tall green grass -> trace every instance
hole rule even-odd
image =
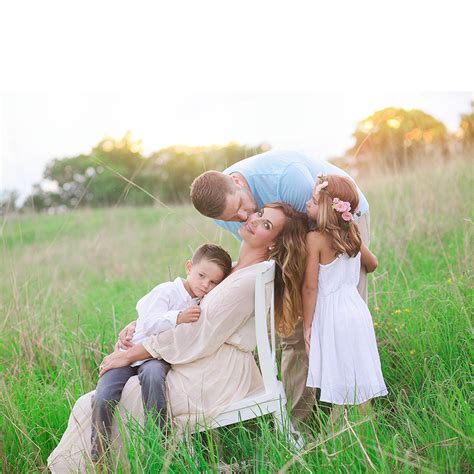
[[[385,377],[390,393],[385,399],[376,400],[372,416],[363,419],[351,409],[333,434],[327,427],[327,409],[319,407],[307,426],[308,445],[296,456],[266,418],[196,436],[192,455],[185,444],[165,441],[152,425],[134,437],[128,448],[128,461],[116,469],[121,472],[179,472],[218,471],[224,463],[233,465],[234,471],[272,472],[276,471],[309,472],[317,470],[403,472],[469,472],[472,468],[472,323],[472,296],[473,174],[469,157],[435,165],[421,164],[410,171],[357,178],[371,204],[372,248],[379,258],[379,268],[370,280],[370,303]],[[205,240],[220,243],[237,256],[239,243],[189,207],[87,210],[61,215],[5,216],[1,227],[0,328],[0,457],[3,472],[34,472],[46,470],[46,459],[64,431],[72,405],[80,395],[94,388],[97,380],[97,364],[111,349],[119,329],[135,317],[135,302],[154,285],[183,273],[183,265],[193,249]]]

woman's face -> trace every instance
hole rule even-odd
[[[254,247],[270,247],[273,243],[276,237],[280,234],[284,227],[287,218],[281,209],[265,207],[256,212],[251,214],[238,231],[243,240]]]

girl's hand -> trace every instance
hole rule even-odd
[[[369,273],[374,272],[378,265],[378,262],[376,256],[368,249],[366,245],[362,243],[360,251],[361,253],[361,264],[365,266],[367,273]]]
[[[309,358],[310,347],[311,331],[311,326],[304,328],[304,339],[306,352]]]
[[[125,350],[130,349],[133,345],[131,341],[135,332],[136,326],[136,321],[133,321],[126,326],[119,334],[119,338],[117,342],[114,347],[115,352],[120,349]]]
[[[130,364],[127,354],[127,352],[121,352],[117,351],[105,357],[99,367],[99,377],[103,376],[106,372],[114,368],[124,367]]]

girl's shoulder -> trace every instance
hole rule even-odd
[[[328,242],[328,235],[325,233],[320,232],[316,230],[312,230],[307,233],[306,238],[307,245],[326,246]]]

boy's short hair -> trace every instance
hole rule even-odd
[[[225,209],[227,195],[235,192],[232,181],[228,175],[218,171],[211,170],[201,174],[191,183],[190,194],[194,207],[202,214],[208,217],[217,218],[223,214]]]
[[[218,265],[222,270],[225,278],[230,274],[232,267],[232,260],[228,252],[221,247],[217,245],[211,244],[202,244],[193,254],[191,260],[193,264],[197,264],[204,259],[208,261],[212,262]]]

